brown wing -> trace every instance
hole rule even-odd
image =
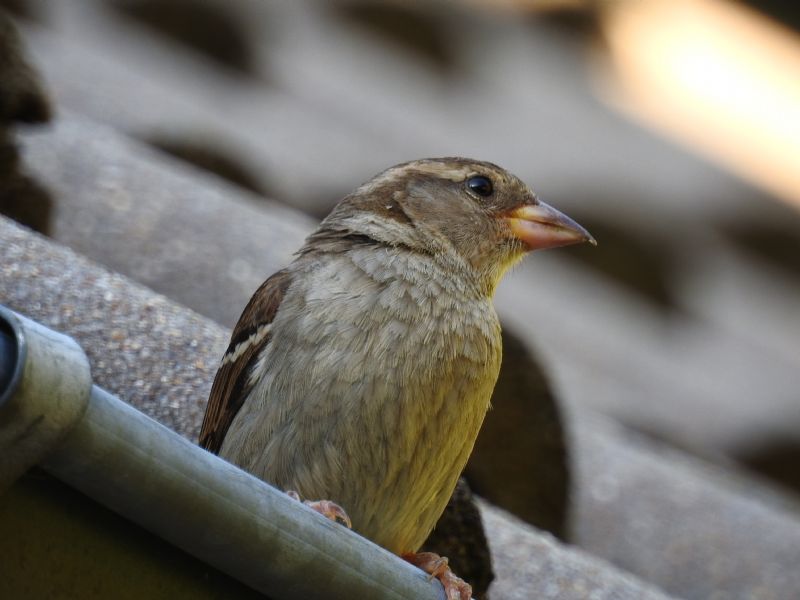
[[[285,269],[274,274],[261,285],[251,298],[234,329],[229,346],[223,358],[212,387],[199,437],[199,445],[216,454],[220,450],[225,436],[235,416],[240,409],[250,388],[249,375],[252,366],[271,338],[270,327],[285,293],[291,282],[291,275]]]

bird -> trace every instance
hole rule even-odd
[[[201,446],[298,499],[306,498],[309,505],[441,580],[448,599],[469,599],[472,589],[448,569],[446,557],[419,551],[444,510],[468,458],[489,405],[501,362],[501,329],[493,304],[494,291],[506,271],[531,251],[595,240],[581,225],[540,200],[522,180],[493,163],[459,157],[414,160],[388,168],[346,195],[309,235],[288,266],[269,277],[252,296],[235,327],[213,383],[199,437]]]

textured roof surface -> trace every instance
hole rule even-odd
[[[495,563],[491,598],[791,598],[800,588],[799,456],[800,282],[800,216],[750,186],[611,112],[593,93],[586,30],[542,18],[522,19],[441,3],[411,7],[365,2],[253,2],[241,0],[202,3],[214,35],[185,31],[180,24],[202,22],[190,2],[126,1],[124,11],[103,3],[67,0],[57,3],[23,2],[38,19],[19,22],[31,61],[50,93],[55,115],[51,126],[19,130],[0,123],[0,211],[38,227],[50,240],[0,218],[0,302],[78,339],[90,358],[96,382],[191,440],[196,436],[213,374],[239,312],[260,281],[285,263],[321,214],[352,187],[393,163],[428,155],[472,155],[505,165],[591,230],[601,246],[535,255],[514,271],[498,291],[497,304],[515,356],[506,358],[499,394],[471,470]],[[39,83],[31,71],[8,62],[24,78],[0,80],[18,99]],[[743,473],[742,465],[778,480],[795,491]],[[571,547],[519,520],[520,516],[569,540]],[[223,35],[231,55],[201,41]],[[208,170],[240,182],[233,186]]]

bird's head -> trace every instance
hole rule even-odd
[[[596,243],[591,235],[573,220],[539,200],[527,185],[515,176],[491,163],[462,158],[420,159],[392,167],[362,185],[338,204],[308,241],[322,244],[362,237],[451,260],[472,270],[491,293],[505,271],[529,251],[585,242]]]

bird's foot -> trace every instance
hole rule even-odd
[[[297,501],[301,501],[310,508],[331,520],[347,527],[348,529],[352,529],[351,521],[344,509],[337,504],[329,500],[309,501],[302,501],[299,495],[297,491],[287,491],[286,494],[291,498]]]
[[[410,553],[402,555],[403,559],[429,574],[429,579],[437,578],[442,584],[444,588],[446,600],[471,600],[472,590],[471,586],[452,572],[448,565],[448,559],[431,552],[421,552],[419,553]]]

